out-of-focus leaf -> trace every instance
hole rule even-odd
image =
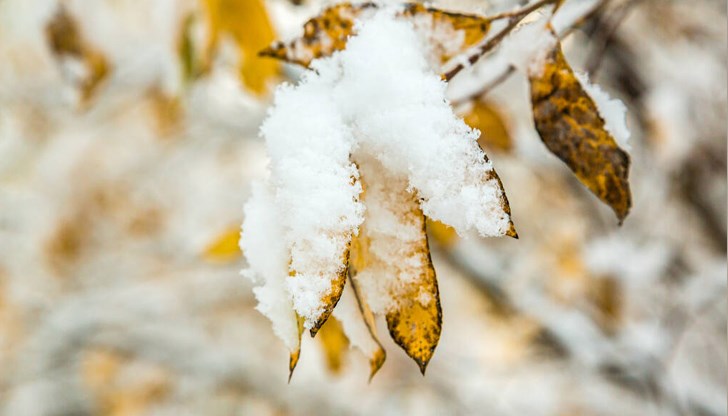
[[[232,37],[238,47],[240,58],[240,75],[243,82],[250,90],[257,94],[262,95],[268,90],[268,85],[279,72],[279,65],[274,61],[258,58],[257,52],[271,43],[275,36],[273,28],[262,0],[202,0],[207,12],[210,33],[206,47],[204,68],[210,69],[211,64],[221,36],[226,35]]]
[[[324,306],[324,311],[314,325],[310,330],[310,336],[315,337],[320,328],[330,316],[332,312],[339,300],[342,294],[346,280],[349,260],[349,248],[348,246],[342,256],[342,263],[344,266],[338,274],[336,278],[332,280],[331,289],[321,300],[321,302]]]
[[[382,366],[386,359],[386,353],[377,334],[374,314],[372,312],[362,291],[359,283],[357,279],[357,271],[365,268],[368,248],[368,244],[362,244],[359,236],[353,236],[351,246],[349,268],[349,281],[356,300],[359,311],[372,341],[366,351],[362,351],[369,356],[370,366],[370,381]]]
[[[86,103],[93,95],[100,83],[107,77],[109,70],[109,65],[105,57],[84,39],[77,23],[64,6],[60,6],[56,13],[46,26],[45,30],[48,43],[53,53],[62,65],[68,60],[76,60],[81,62],[84,68],[83,74],[68,73],[81,92],[81,102]]]
[[[612,208],[621,223],[629,212],[631,205],[631,194],[628,179],[630,160],[628,154],[619,148],[615,140],[605,128],[605,124],[594,102],[581,85],[565,59],[559,45],[547,57],[541,72],[533,71],[529,76],[535,126],[547,148],[569,166],[582,183],[593,193]]]
[[[354,33],[354,22],[357,17],[377,9],[377,5],[373,3],[340,3],[322,11],[320,15],[316,16],[305,23],[303,36],[288,43],[278,42],[261,51],[261,55],[272,57],[307,67],[313,59],[329,56],[334,52],[345,48],[348,37]],[[490,29],[490,20],[483,17],[449,12],[427,7],[417,3],[406,3],[399,15],[412,20],[418,26],[422,26],[430,35],[435,51],[443,62],[481,41]],[[460,36],[462,41],[454,51],[452,48],[453,40]]]
[[[610,277],[600,277],[592,279],[589,294],[589,298],[594,307],[594,318],[601,327],[608,333],[615,333],[622,321],[623,307],[622,290],[617,279]]]
[[[349,346],[349,340],[344,332],[342,324],[332,315],[320,329],[318,337],[324,350],[327,366],[334,374],[338,374],[341,370],[343,362],[343,358]]]
[[[478,129],[481,133],[478,142],[481,147],[489,151],[504,152],[511,152],[513,145],[512,139],[509,133],[501,113],[492,103],[480,100],[475,100],[469,112],[464,116],[464,120],[470,127]]]
[[[177,49],[179,56],[183,81],[188,82],[198,76],[202,69],[200,66],[201,62],[196,50],[192,35],[192,30],[195,20],[194,14],[189,14],[183,21],[179,33],[177,44]]]
[[[441,222],[427,218],[427,229],[431,237],[434,238],[435,242],[443,247],[448,248],[455,244],[459,238],[456,231],[451,227]]]
[[[425,229],[425,217],[420,208],[416,197],[410,194],[408,200],[410,205],[408,211],[407,220],[416,223],[421,231],[420,238],[410,246],[411,259],[402,259],[419,265],[417,277],[413,279],[404,287],[398,289],[396,306],[385,315],[389,331],[392,337],[418,365],[423,375],[439,341],[442,324],[442,314],[435,271],[431,261],[427,236]]]
[[[240,226],[234,226],[229,228],[215,238],[205,249],[203,255],[204,259],[211,262],[226,262],[233,261],[240,257],[241,253],[239,246],[240,232]]]

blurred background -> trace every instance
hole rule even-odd
[[[317,0],[66,0],[0,0],[0,414],[5,415],[561,415],[726,415],[726,351],[726,5],[724,1],[611,0],[564,39],[564,51],[575,69],[590,71],[591,79],[627,104],[631,138],[633,210],[622,226],[543,145],[533,128],[526,78],[516,73],[476,102],[459,106],[468,123],[484,130],[481,141],[503,180],[521,239],[461,239],[437,225],[430,228],[434,264],[439,278],[444,318],[442,338],[425,377],[395,344],[386,339],[387,363],[369,384],[367,359],[357,349],[332,357],[322,339],[304,338],[302,358],[288,385],[288,353],[256,306],[249,282],[238,274],[245,265],[236,244],[251,179],[263,177],[267,161],[258,130],[276,84],[299,77],[302,70],[257,57],[256,52],[274,40],[300,35],[302,24],[328,4]],[[433,3],[445,9],[489,14],[514,7],[519,1],[452,0]]]

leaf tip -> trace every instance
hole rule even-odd
[[[386,351],[380,347],[375,353],[370,360],[370,368],[371,368],[369,377],[368,381],[370,384],[374,376],[381,368],[386,359]]]
[[[289,360],[289,372],[288,383],[290,384],[292,376],[300,357],[300,348],[295,351],[290,353]]]

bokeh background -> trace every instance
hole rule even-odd
[[[483,143],[504,183],[521,239],[461,239],[439,226],[429,230],[444,312],[443,336],[425,377],[393,342],[386,340],[387,362],[370,384],[367,359],[356,349],[332,361],[319,339],[304,339],[302,358],[288,385],[288,353],[257,310],[249,282],[238,274],[245,265],[236,244],[251,179],[263,177],[267,160],[257,131],[277,82],[296,79],[302,70],[257,58],[254,53],[274,39],[286,39],[301,32],[301,24],[327,4],[316,0],[153,0],[0,0],[0,414],[5,415],[563,415],[726,415],[726,347],[726,3],[722,1],[612,0],[564,39],[565,52],[575,68],[590,71],[592,80],[626,103],[631,136],[633,211],[620,228],[608,207],[602,206],[542,144],[532,126],[526,80],[518,73],[493,90],[475,108],[465,105],[460,109],[472,124],[484,127]],[[434,3],[450,10],[490,13],[514,7],[518,1],[453,0]]]

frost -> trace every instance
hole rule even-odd
[[[329,58],[313,61],[311,67],[316,71],[305,74],[298,86],[285,85],[277,90],[274,105],[261,129],[270,158],[270,183],[275,195],[272,203],[279,212],[278,223],[282,231],[281,239],[291,257],[286,285],[295,309],[305,320],[305,326],[310,329],[331,304],[332,284],[343,272],[349,241],[364,220],[364,207],[358,200],[361,190],[358,171],[349,158],[353,154],[371,156],[388,175],[402,182],[402,188],[418,198],[425,214],[452,226],[461,233],[473,230],[484,236],[500,236],[508,231],[510,218],[501,205],[503,194],[490,163],[476,142],[479,132],[470,128],[456,116],[445,98],[446,85],[436,73],[427,44],[412,23],[396,19],[392,9],[385,9],[358,25],[358,35],[350,39],[346,49]],[[382,259],[391,264],[399,261],[391,247],[383,248]],[[250,264],[257,263],[258,250],[245,251]],[[366,217],[387,220],[375,216],[377,209],[374,205]],[[377,228],[376,222],[372,229],[387,229],[389,223]],[[381,183],[382,188],[383,194],[390,183]],[[399,239],[408,239],[407,235],[395,235]]]
[[[630,136],[630,132],[626,124],[626,114],[627,110],[624,104],[618,99],[613,99],[603,90],[597,85],[589,83],[588,74],[575,72],[576,77],[589,96],[593,99],[599,111],[600,116],[604,119],[606,129],[615,139],[620,147],[629,151],[631,147],[628,141]]]

